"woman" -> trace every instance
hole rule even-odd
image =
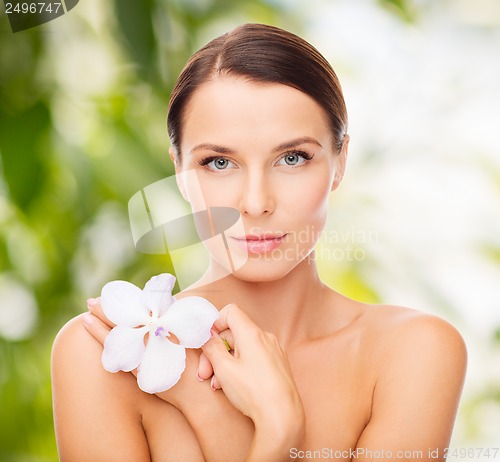
[[[278,461],[294,459],[353,460],[430,460],[443,460],[451,434],[465,373],[466,351],[461,337],[451,325],[439,318],[402,307],[365,304],[346,298],[320,282],[314,260],[314,245],[325,224],[329,193],[337,188],[343,175],[348,150],[347,117],[341,87],[333,70],[320,53],[299,37],[268,25],[246,24],[210,42],[190,59],[172,92],[167,123],[172,146],[170,150],[181,192],[195,211],[205,207],[232,207],[239,211],[245,230],[245,235],[226,233],[229,254],[246,262],[221,278],[227,266],[217,248],[209,248],[210,266],[195,287],[177,294],[177,298],[195,294],[210,300],[221,312],[214,326],[213,337],[199,350],[188,350],[186,369],[177,385],[165,392],[151,396],[139,390],[133,373],[108,374],[101,365],[102,344],[112,325],[103,314],[97,298],[88,300],[90,313],[71,320],[59,333],[53,348],[53,381],[56,434],[62,461]],[[196,172],[197,186],[185,180],[187,171]],[[233,352],[228,352],[222,338],[228,342]]]

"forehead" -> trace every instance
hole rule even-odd
[[[196,144],[204,142],[223,143],[236,148],[250,146],[259,149],[266,149],[284,140],[296,138],[300,136],[308,136],[318,139],[323,146],[331,146],[331,133],[325,111],[312,97],[296,89],[282,84],[254,83],[242,78],[225,76],[203,84],[196,90],[188,104],[184,116],[184,125],[182,137],[182,152],[188,152]]]

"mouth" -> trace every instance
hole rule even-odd
[[[277,234],[266,233],[259,235],[247,235],[239,237],[231,237],[239,246],[245,250],[250,253],[254,253],[259,254],[268,252],[273,250],[279,247],[282,243],[287,235],[288,234]]]

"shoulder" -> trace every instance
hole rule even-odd
[[[466,355],[465,343],[459,331],[450,323],[441,317],[415,309],[401,306],[385,304],[370,304],[351,299],[332,290],[333,296],[330,303],[341,308],[342,327],[348,327],[348,330],[357,336],[359,340],[378,349],[392,349],[400,344],[407,346],[438,345],[443,346],[447,345],[459,354]]]
[[[379,304],[368,304],[346,299],[345,308],[352,320],[345,331],[352,345],[359,345],[362,361],[376,382],[378,377],[400,373],[403,368],[407,372],[420,367],[422,373],[430,374],[439,370],[443,373],[453,374],[457,375],[457,380],[465,374],[467,359],[467,352],[465,343],[459,331],[450,323],[441,317],[414,309],[400,306]]]
[[[82,387],[80,383],[86,383],[85,394],[99,393],[103,397],[106,390],[114,390],[109,396],[110,400],[122,389],[127,391],[127,397],[131,392],[139,396],[140,392],[133,392],[138,389],[133,376],[127,373],[108,373],[102,366],[101,358],[103,349],[101,344],[86,331],[82,320],[83,313],[69,320],[60,330],[53,343],[51,363],[53,382],[61,382],[66,388],[70,388],[72,383],[75,390],[79,391]],[[131,402],[136,402],[134,398]]]
[[[104,370],[101,363],[102,346],[87,332],[79,315],[67,322],[58,333],[53,344],[51,363],[54,416],[57,442],[61,460],[119,460],[131,460],[132,449],[137,455],[136,460],[149,460],[149,452],[142,427],[139,409],[141,398],[133,376],[125,373],[112,374]],[[92,446],[88,445],[88,440],[92,440]],[[114,431],[105,431],[113,427]]]
[[[77,371],[91,366],[96,362],[98,351],[98,344],[94,345],[94,340],[85,330],[82,320],[82,315],[78,315],[67,322],[59,331],[54,341],[52,349],[52,371],[54,376],[71,374],[73,368]],[[63,365],[67,367],[61,368],[58,367]]]
[[[60,329],[54,341],[52,349],[51,366],[54,395],[55,400],[71,395],[79,400],[73,404],[76,406],[87,401],[91,402],[94,397],[101,406],[113,406],[114,401],[119,399],[120,404],[123,412],[129,405],[136,407],[138,393],[134,377],[130,374],[121,372],[114,374],[108,372],[103,368],[101,360],[103,346],[86,331],[82,319],[83,313],[71,319]]]
[[[467,365],[467,349],[462,336],[453,325],[441,317],[406,307],[387,305],[367,305],[364,315],[365,319],[365,334],[368,339],[368,344],[372,346],[373,359],[376,364],[377,383],[380,389],[386,386],[389,390],[396,384],[400,384],[406,380],[410,380],[417,384],[425,382],[441,382],[442,386],[455,384],[457,391],[462,387]]]
[[[60,330],[56,336],[52,349],[52,368],[53,378],[56,379],[60,376],[84,376],[88,379],[95,379],[109,375],[103,370],[100,359],[102,352],[102,347],[85,329],[82,319],[83,314],[80,314],[67,322]]]
[[[56,336],[53,345],[53,354],[62,353],[67,347],[72,345],[75,347],[83,343],[90,343],[91,338],[87,333],[87,336],[83,325],[82,318],[83,314],[79,314],[65,323]]]
[[[410,447],[446,447],[450,438],[466,372],[467,354],[465,343],[458,330],[447,321],[437,316],[405,307],[384,305],[366,305],[363,311],[363,334],[369,347],[370,361],[373,365],[374,379],[370,420],[358,442],[358,447],[386,447],[392,449],[406,449]]]
[[[417,347],[421,348],[425,346],[447,348],[453,350],[459,355],[466,355],[465,343],[459,331],[448,321],[436,315],[427,313],[410,308],[391,305],[367,305],[365,312],[366,321],[371,335],[381,336],[382,345],[388,348],[399,347],[406,348]]]

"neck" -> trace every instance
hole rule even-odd
[[[214,270],[213,265],[196,286],[189,289],[190,292],[198,292],[209,299],[220,309],[230,303],[235,303],[263,330],[274,334],[278,339],[283,347],[299,343],[304,340],[320,335],[322,323],[327,314],[324,310],[326,296],[329,291],[319,278],[314,260],[314,250],[310,256],[302,261],[291,271],[286,275],[276,280],[268,281],[245,281],[233,275],[229,275],[212,283],[204,284],[204,280],[210,280],[210,272]]]

